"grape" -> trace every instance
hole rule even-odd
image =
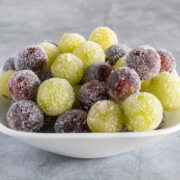
[[[90,65],[96,62],[104,62],[105,60],[105,55],[103,49],[102,50],[101,46],[94,42],[90,41],[85,41],[85,42],[79,45],[73,52],[73,54],[80,58],[82,60],[84,65],[84,69],[85,69]]]
[[[156,129],[160,124],[162,120],[163,116],[163,109],[161,104],[159,100],[153,95],[149,93],[142,92],[140,93],[136,93],[130,96],[124,101],[123,105],[124,119],[125,125],[128,131],[140,131],[138,132],[144,131],[148,131]]]
[[[100,81],[105,82],[109,76],[112,70],[112,68],[109,64],[101,62],[97,63],[96,63],[89,65],[91,66],[88,66],[84,73],[83,80],[83,82],[88,82],[92,80],[96,80]]]
[[[139,91],[140,89],[140,79],[138,75],[134,70],[127,67],[123,67],[125,68],[120,68],[113,71],[109,77],[107,83],[109,95],[113,98],[119,100],[124,100],[130,95]]]
[[[116,63],[113,67],[115,69],[116,69],[120,68],[125,67],[125,57],[120,57],[122,58],[118,59]]]
[[[38,45],[38,46],[42,48],[45,52],[48,58],[48,61],[46,66],[46,70],[49,70],[51,66],[55,60],[59,53],[58,47],[55,45],[51,43],[47,42],[43,42]]]
[[[0,78],[0,94],[5,97],[11,99],[11,97],[9,93],[8,87],[7,84],[8,86],[8,81],[10,78],[15,72],[16,71],[7,71],[3,73]]]
[[[80,104],[81,108],[87,111],[89,111],[89,110],[93,104],[97,102],[97,101],[104,100],[108,99],[108,95],[106,85],[102,82],[96,81],[98,80],[95,80],[88,82],[82,85],[80,90],[79,95]]]
[[[142,80],[141,83],[141,87],[140,91],[145,92],[147,92],[151,84],[151,80]]]
[[[15,67],[14,63],[15,57],[12,57],[5,61],[4,65],[3,63],[2,71],[4,72],[8,71],[12,71],[16,70]]]
[[[176,109],[180,106],[180,79],[178,75],[172,73],[166,72],[161,72],[163,73],[159,73],[159,75],[151,79],[151,83],[149,88],[148,91],[155,95],[160,101],[165,111],[172,111]]]
[[[18,54],[15,59],[15,66],[16,70],[31,70],[37,74],[39,75],[40,74],[44,72],[46,68],[46,66],[48,62],[48,58],[45,52],[42,48],[41,48],[37,46],[33,45],[25,49],[18,53]]]
[[[45,81],[40,85],[37,96],[37,100],[38,104],[41,108],[45,114],[55,116],[60,114],[71,108],[73,104],[75,99],[73,89],[69,82],[67,80],[58,78],[52,78]]]
[[[128,52],[129,54],[130,48],[123,44],[116,44],[111,46],[105,51],[106,59],[106,63],[107,61],[110,65],[114,66],[119,59],[123,57],[127,56]]]
[[[29,100],[33,100],[34,97],[35,99],[37,92],[39,84],[40,86],[40,81],[36,74],[33,71],[29,70],[21,70],[23,71],[19,71],[15,73],[14,73],[8,81],[8,89],[11,96],[14,101],[22,100],[24,99]]]
[[[111,46],[111,45],[118,44],[118,40],[117,36],[114,31],[106,27],[99,27],[95,29],[91,32],[91,33],[89,37],[89,40],[92,41],[93,41],[99,44],[103,49],[104,50],[105,50]]]
[[[66,54],[60,54],[52,65],[51,68],[52,73],[54,77],[56,77],[68,80],[72,85],[77,84],[81,79],[83,75],[84,70],[82,60],[75,56],[75,55],[68,53],[64,53]]]
[[[77,109],[72,109],[74,110],[70,110],[59,116],[54,126],[55,132],[58,133],[74,133],[89,132],[89,129],[87,123],[87,113],[85,111]]]
[[[85,41],[85,38],[79,34],[77,33],[68,33],[64,34],[61,38],[58,46],[60,54],[61,53],[72,53],[76,47]]]
[[[160,72],[168,71],[169,72],[173,72],[171,71],[175,70],[176,64],[175,59],[172,53],[164,49],[161,49],[157,50],[157,51],[160,56],[161,61],[161,65]]]
[[[161,60],[160,62],[160,57],[158,54],[152,47],[148,46],[141,46],[137,48],[132,50],[127,56],[126,59],[126,66],[127,66],[132,69],[133,69],[137,72],[140,77],[141,80],[151,79],[151,78],[156,76],[159,72],[160,70],[160,66]]]
[[[9,109],[7,113],[7,121],[10,128],[20,131],[31,132],[35,132],[39,131],[43,124],[44,119],[43,114],[36,104],[32,101],[26,100],[20,100],[22,101],[17,101],[12,104]]]
[[[102,100],[104,101],[99,101],[94,104],[91,108],[88,114],[87,121],[89,127],[92,132],[119,132],[122,130],[123,124],[123,117],[120,109],[118,105],[117,106],[114,102],[107,100]]]

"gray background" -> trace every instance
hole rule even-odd
[[[58,42],[64,32],[78,32],[87,38],[92,29],[98,26],[107,26],[113,29],[118,35],[120,43],[127,43],[131,48],[145,44],[149,44],[156,48],[165,48],[173,52],[177,61],[177,68],[180,73],[180,62],[178,58],[180,57],[180,0],[174,0],[159,1],[155,0],[111,0],[91,0],[87,1],[83,0],[56,0],[52,1],[38,0],[25,1],[21,0],[0,0],[0,62],[2,63],[10,56],[14,55],[21,49],[28,45],[39,42],[45,39],[51,40]],[[127,180],[125,179],[140,180],[164,180],[168,179],[175,180],[180,180],[180,132],[168,136],[161,140],[138,150],[108,158],[89,160],[77,159],[69,158],[45,152],[22,143],[10,137],[0,134],[0,180],[13,179],[86,179],[106,179],[111,180],[116,179]]]

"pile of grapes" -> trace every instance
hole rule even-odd
[[[123,44],[118,44],[118,39],[116,34],[110,29],[106,27],[99,27],[91,32],[88,42],[79,33],[67,33],[62,36],[58,45],[49,41],[45,41],[39,44],[30,46],[22,50],[15,56],[8,59],[4,64],[2,68],[2,74],[0,78],[0,94],[13,101],[7,113],[7,121],[10,128],[20,131],[31,132],[50,132],[63,133],[100,132],[147,131],[163,128],[166,121],[164,111],[173,111],[180,106],[180,78],[175,72],[176,64],[175,59],[172,53],[163,49],[156,50],[149,46],[141,46],[131,50],[130,48]]]

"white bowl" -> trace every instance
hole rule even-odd
[[[110,133],[63,133],[59,134],[55,133],[33,133],[21,132],[13,130],[8,128],[6,121],[6,113],[8,108],[11,102],[0,96],[0,132],[6,134],[22,141],[26,143],[47,151],[67,156],[81,158],[97,158],[110,156],[122,153],[123,152],[138,148],[138,147],[143,146],[147,143],[149,144],[157,139],[164,137],[164,136],[175,132],[180,130],[180,108],[173,112],[169,113],[165,113],[167,118],[167,124],[164,129],[146,132],[132,132]]]
[[[167,120],[166,127],[163,129],[146,132],[131,132],[109,133],[32,133],[16,131],[8,128],[6,120],[6,113],[11,103],[10,101],[1,96],[0,97],[0,132],[13,137],[33,146],[47,151],[66,156],[80,158],[97,158],[106,157],[119,154],[127,151],[132,150],[150,143],[169,134],[176,132],[180,130],[180,106],[176,111],[169,113],[165,112]],[[0,69],[0,75],[2,72],[0,67]],[[178,74],[176,71],[174,73]]]

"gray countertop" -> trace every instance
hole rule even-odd
[[[92,29],[98,26],[107,26],[111,28],[118,34],[119,42],[128,44],[132,48],[139,45],[149,44],[157,48],[164,48],[172,51],[176,58],[178,71],[180,72],[180,0],[155,1],[151,0],[111,0],[60,0],[46,0],[33,0],[29,1],[17,0],[10,1],[0,0],[0,62],[2,63],[10,56],[14,55],[21,49],[28,45],[39,42],[45,39],[52,40],[57,43],[64,32],[78,32],[87,38]],[[180,180],[180,132],[167,136],[160,140],[141,149],[121,154],[113,157],[101,159],[88,160],[68,158],[43,151],[22,143],[17,140],[7,136],[0,134],[0,180],[13,179],[43,179],[64,179],[106,179],[110,180],[117,179],[125,180],[129,179],[134,180]]]

